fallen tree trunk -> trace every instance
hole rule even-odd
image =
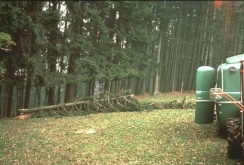
[[[79,102],[70,103],[62,104],[48,106],[44,106],[35,108],[27,109],[19,109],[19,112],[22,113],[26,113],[37,112],[43,110],[49,110],[55,108],[59,108],[72,106],[82,104],[86,101],[81,101]]]
[[[97,100],[93,98],[88,100],[83,100],[78,102],[61,104],[48,106],[44,106],[35,108],[27,109],[19,109],[20,114],[24,115],[29,113],[33,113],[34,114],[30,116],[40,115],[38,116],[45,116],[64,115],[68,115],[83,114],[86,112],[102,112],[123,111],[133,111],[141,109],[140,105],[137,99],[136,99],[132,97],[134,95],[127,95],[123,96],[111,98],[108,96],[105,98]]]

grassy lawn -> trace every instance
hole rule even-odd
[[[93,114],[85,116],[79,116],[59,118],[35,118],[23,120],[9,119],[4,119],[0,120],[0,164],[41,164],[118,164],[176,164],[200,164],[214,165],[221,164],[240,164],[244,161],[227,159],[226,152],[227,140],[218,136],[216,132],[216,124],[206,125],[198,125],[194,123],[194,110],[186,109],[188,110],[167,109],[169,110],[159,110],[135,112],[119,112],[113,113]]]

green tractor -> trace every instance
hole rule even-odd
[[[244,107],[244,54],[227,58],[225,62],[218,67],[217,71],[213,68],[209,66],[203,66],[199,67],[197,71],[196,86],[196,102],[195,119],[195,123],[200,124],[211,124],[215,119],[217,122],[218,128],[217,128],[220,133],[226,133],[228,141],[228,156],[232,158],[237,157],[243,157],[244,152],[244,141],[243,143],[244,135],[243,121],[244,117],[243,115]]]

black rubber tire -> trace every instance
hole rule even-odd
[[[227,148],[228,152],[227,153],[230,158],[243,158],[243,152],[242,145],[241,145],[243,141],[242,138],[242,122],[240,118],[228,118],[226,122],[227,130],[227,134],[228,144]]]

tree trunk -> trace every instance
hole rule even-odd
[[[110,80],[106,79],[105,80],[104,87],[104,91],[103,92],[111,91],[110,90]]]
[[[56,72],[57,57],[58,53],[56,50],[56,45],[58,42],[58,38],[57,34],[58,30],[58,18],[57,18],[50,21],[53,27],[50,31],[49,37],[49,41],[51,46],[48,52],[49,67],[49,71],[51,75]],[[55,94],[55,86],[49,86],[48,91],[48,105],[52,105],[55,104],[55,98],[54,100]],[[53,1],[52,0],[52,5],[51,7],[51,2],[49,2],[51,12],[55,13],[58,9],[57,10],[57,5],[61,4],[59,3],[61,2]]]
[[[157,64],[155,72],[155,76],[154,89],[153,94],[154,96],[158,94],[159,90],[160,73],[160,65],[161,49],[163,36],[163,32],[161,31],[164,29],[160,29],[161,32],[160,33],[158,45],[157,58]]]
[[[67,84],[66,83],[65,99],[65,103],[72,102],[74,102],[77,94],[76,87],[77,89],[77,84],[73,82],[71,82]],[[68,73],[72,75],[75,75],[75,71],[76,65],[74,60],[78,57],[76,56],[78,55],[74,54],[72,59],[72,56],[69,60],[68,69]],[[75,56],[77,57],[74,57]]]
[[[73,31],[74,35],[77,35],[82,34],[83,23],[84,13],[85,15],[84,8],[84,2],[78,2],[77,4],[79,7],[79,11],[75,10],[75,5],[73,4],[69,4],[68,7],[71,17],[73,17],[73,19],[71,23],[73,26]],[[80,52],[79,48],[74,48],[74,50],[71,50],[71,56],[69,57],[68,68],[68,74],[75,76],[76,74],[76,61],[79,57]],[[76,92],[77,86],[76,82],[70,82],[66,84],[65,98],[65,102],[74,102],[77,95],[77,90]],[[77,44],[76,41],[70,41],[74,43],[72,44]],[[65,31],[66,29],[68,27],[65,27]],[[74,37],[75,39],[77,38],[75,37]],[[76,19],[79,18],[78,20]]]
[[[65,103],[74,102],[75,100],[75,96],[76,90],[75,92],[76,84],[74,83],[69,83],[67,84],[66,85],[65,99]]]
[[[115,80],[112,80],[110,86],[110,91],[111,93],[115,93]]]
[[[28,109],[29,108],[29,104],[31,91],[31,80],[32,74],[31,76],[31,71],[28,70],[31,68],[27,68],[27,75],[26,88],[25,95],[24,108]]]
[[[231,33],[231,26],[233,11],[234,11],[233,7],[232,2],[228,2],[224,5],[228,6],[225,8],[227,8],[226,13],[225,31],[226,35],[226,43],[225,47],[226,49],[225,54],[225,58],[230,57],[232,54],[232,52],[231,52],[233,39]]]
[[[9,85],[8,87],[7,85],[7,90],[8,88],[7,93],[7,99],[6,102],[7,100],[6,105],[6,117],[11,117],[12,113],[12,105],[13,91],[13,85]]]
[[[88,84],[87,92],[87,96],[91,97],[92,96],[94,95],[95,84],[95,80],[91,80]]]

